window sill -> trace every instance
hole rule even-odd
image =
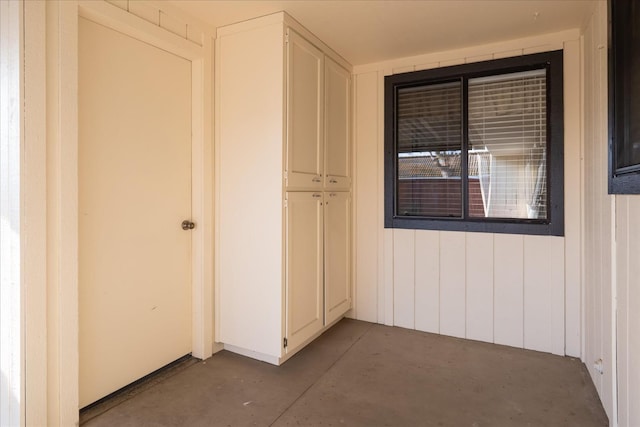
[[[426,230],[449,231],[477,232],[510,234],[564,236],[564,221],[546,222],[525,221],[513,220],[511,221],[502,219],[490,220],[483,218],[477,221],[457,219],[429,219],[410,217],[396,217],[385,220],[385,228],[411,229]]]

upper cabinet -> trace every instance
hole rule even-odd
[[[287,28],[285,37],[287,72],[286,81],[287,101],[286,105],[287,131],[286,146],[285,185],[288,191],[316,190],[323,188],[327,190],[350,190],[350,128],[349,124],[350,98],[350,72],[345,68],[291,28]]]
[[[324,54],[317,48],[293,30],[287,29],[286,39],[287,61],[287,129],[286,160],[287,188],[321,188],[323,171],[324,109]]]
[[[350,72],[329,58],[325,58],[325,136],[324,153],[324,185],[327,190],[348,190],[351,184],[350,171],[350,129],[349,122],[350,100]]]

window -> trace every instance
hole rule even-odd
[[[640,194],[640,3],[629,0],[610,0],[610,12],[611,47],[609,59],[610,75],[609,88],[610,140],[609,149],[609,192],[620,194]]]
[[[551,52],[388,76],[385,80],[385,227],[392,228],[453,230],[549,235],[564,235],[563,182],[563,90],[562,51]]]

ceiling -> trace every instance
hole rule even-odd
[[[173,0],[174,5],[210,24],[217,27],[284,10],[355,66],[425,53],[441,51],[581,27],[590,16],[597,1],[592,0],[360,0]]]

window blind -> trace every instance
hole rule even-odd
[[[397,135],[397,169],[398,173],[396,207],[397,214],[405,216],[440,217],[462,217],[462,186],[461,175],[462,131],[462,85],[460,81],[455,81],[399,89],[397,93],[397,119],[396,123]]]
[[[489,77],[469,79],[468,87],[469,165],[467,176],[469,184],[469,216],[476,217],[534,219],[547,219],[547,128],[546,69],[530,71],[498,75]]]

